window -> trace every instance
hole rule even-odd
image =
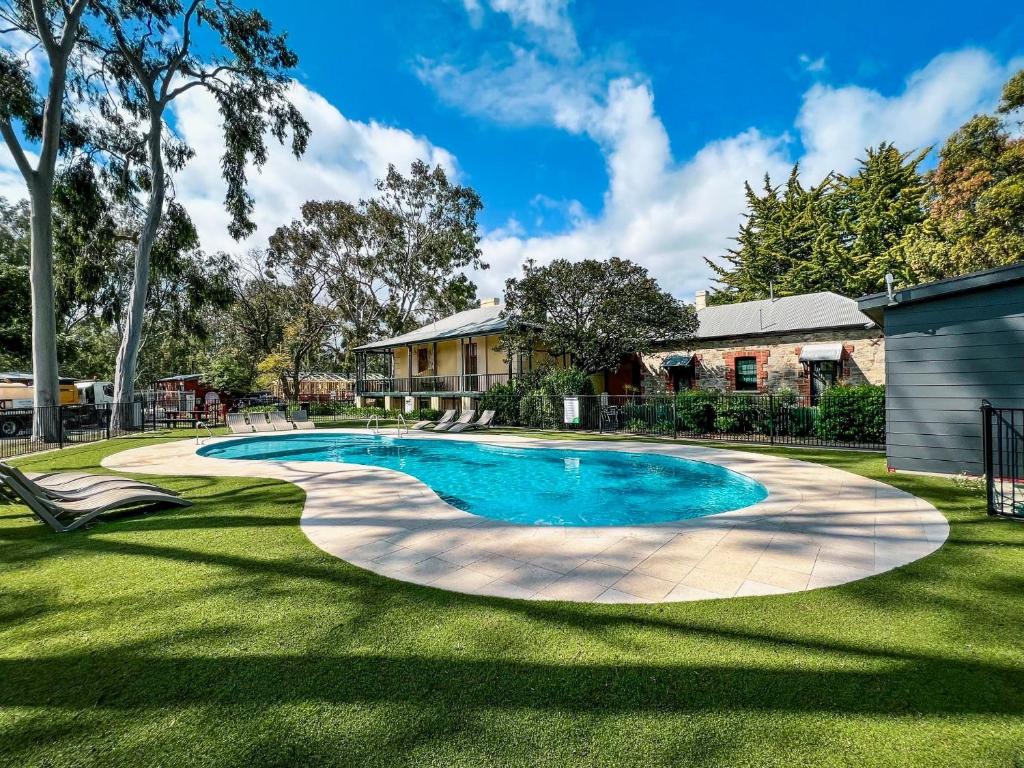
[[[421,348],[417,350],[417,373],[420,374],[427,372],[429,369],[429,352],[427,348]]]
[[[735,389],[738,391],[758,391],[757,359],[754,357],[739,357],[735,359]]]

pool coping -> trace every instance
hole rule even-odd
[[[742,509],[678,521],[630,526],[528,526],[481,517],[452,507],[421,481],[393,469],[325,462],[222,459],[198,455],[196,441],[186,440],[134,448],[105,457],[103,466],[121,471],[171,475],[258,476],[291,481],[307,493],[299,527],[317,547],[352,564],[394,579],[470,594],[515,598],[606,603],[654,603],[788,593],[848,583],[907,564],[938,550],[950,531],[944,516],[928,502],[886,484],[831,467],[777,456],[684,444],[619,441],[566,441],[505,434],[474,433],[443,436],[414,432],[401,439],[467,441],[507,446],[659,454],[709,462],[748,476],[769,490],[766,499]],[[202,444],[271,437],[272,433],[207,438]],[[366,429],[329,429],[316,434],[366,434]]]

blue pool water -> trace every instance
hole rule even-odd
[[[286,461],[324,461],[375,466],[396,470],[420,479],[451,505],[470,513],[520,524],[574,526],[636,525],[699,517],[745,507],[766,498],[767,490],[754,480],[716,465],[661,455],[553,448],[518,448],[440,439],[406,439],[384,436],[305,433],[229,441],[200,448],[200,455],[225,459],[256,459]]]

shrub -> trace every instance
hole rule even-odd
[[[785,425],[785,431],[779,434],[786,434],[796,437],[806,437],[814,435],[818,416],[818,408],[802,406],[786,407],[781,424]]]
[[[566,396],[591,395],[595,393],[592,379],[589,374],[575,367],[561,369],[551,369],[544,376],[540,383],[540,388],[548,395],[562,397]]]
[[[404,415],[405,419],[410,422],[423,420],[430,421],[436,421],[443,415],[443,411],[430,408],[421,408]]]
[[[846,442],[875,443],[880,444],[885,442],[885,386],[874,385],[840,386],[830,388],[820,400],[815,431],[816,436],[824,440]]]
[[[715,418],[715,405],[721,396],[718,392],[707,390],[687,390],[676,394],[675,398],[676,408],[676,418],[679,430],[684,432],[707,433],[713,431]]]

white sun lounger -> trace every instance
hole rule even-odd
[[[246,420],[245,414],[241,413],[229,413],[226,417],[227,425],[233,434],[249,434],[254,431],[252,427]]]
[[[268,414],[270,424],[275,431],[279,431],[290,432],[296,430],[292,423],[287,420],[284,413],[280,411],[275,411]]]
[[[258,412],[249,414],[249,422],[255,432],[272,432],[276,431],[274,426],[268,420],[266,413]]]
[[[292,423],[297,430],[308,430],[315,429],[316,427],[315,423],[309,420],[306,410],[297,410],[292,412]]]

